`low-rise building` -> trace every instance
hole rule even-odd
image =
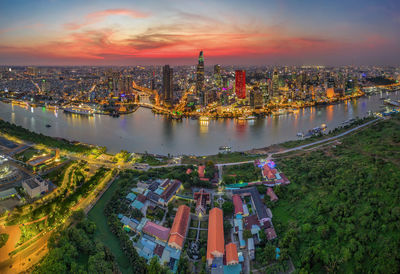
[[[48,191],[49,185],[47,181],[39,177],[32,177],[22,182],[22,186],[27,193],[31,198],[36,197]]]
[[[210,204],[210,194],[204,191],[206,190],[202,189],[198,192],[194,193],[194,199],[196,202],[196,206],[195,211],[198,216],[206,215],[206,209],[208,204]]]
[[[225,246],[226,254],[226,265],[231,265],[240,263],[239,262],[238,254],[237,250],[237,247],[235,243],[230,243]]]
[[[185,205],[181,205],[178,209],[171,229],[168,244],[169,245],[177,249],[182,250],[185,238],[188,230],[190,219],[190,209],[189,207]]]
[[[165,242],[168,240],[170,229],[159,225],[150,221],[147,221],[142,230],[142,232],[154,237],[157,239],[162,241]]]

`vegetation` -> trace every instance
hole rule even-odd
[[[311,152],[300,156],[279,160],[278,164],[292,182],[289,186],[279,189],[279,200],[273,210],[275,227],[280,237],[279,243],[283,255],[288,252],[295,266],[301,272],[333,272],[396,273],[400,267],[400,187],[400,116],[398,115],[389,120],[382,121],[353,135],[344,138],[341,145],[320,151]]]
[[[42,134],[33,132],[20,126],[8,122],[0,119],[0,131],[14,137],[37,144],[41,144],[49,147],[56,148],[72,152],[87,153],[91,152],[92,148],[86,145],[80,144],[75,144],[64,139],[50,137]]]
[[[107,247],[98,241],[94,240],[94,234],[96,230],[96,226],[93,222],[86,220],[82,220],[75,226],[70,227],[59,232],[53,234],[50,238],[48,243],[49,251],[48,255],[44,258],[40,264],[35,267],[32,273],[116,273],[118,270],[113,256]]]
[[[34,237],[44,230],[45,226],[45,220],[42,221],[38,222],[36,222],[28,225],[20,226],[21,234],[20,238],[17,244],[17,246],[21,245]]]
[[[223,181],[227,184],[233,184],[243,182],[248,182],[257,181],[262,179],[261,170],[252,163],[249,163],[245,164],[230,166],[224,166],[223,171]]]
[[[1,233],[0,236],[0,248],[4,246],[8,240],[9,236],[9,234],[3,233]]]
[[[328,138],[339,134],[354,127],[358,126],[374,119],[374,117],[368,116],[367,117],[355,119],[353,122],[347,125],[337,127],[332,130],[329,130],[327,134],[321,134],[312,136],[304,139],[288,141],[281,144],[279,145],[285,148],[293,148],[301,145],[305,145],[310,143]]]
[[[204,164],[208,162],[209,161],[211,161],[215,163],[223,163],[236,162],[247,161],[255,159],[259,157],[258,155],[253,155],[247,154],[243,152],[233,152],[229,153],[219,153],[215,155],[203,156],[198,157],[194,156],[184,156],[182,159],[182,163],[185,164]]]

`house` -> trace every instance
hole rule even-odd
[[[198,172],[199,178],[204,178],[205,176],[205,167],[204,165],[200,165],[199,167],[198,165]]]
[[[39,177],[32,177],[22,182],[22,186],[31,198],[36,197],[43,193],[48,191],[49,185],[47,181]]]
[[[137,196],[133,193],[129,193],[126,197],[126,199],[131,200],[129,201],[134,201],[136,197]]]
[[[160,198],[159,203],[165,206],[168,205],[168,204],[173,196],[177,193],[179,189],[182,185],[180,181],[176,180],[170,180],[168,185],[160,196]]]
[[[278,200],[278,199],[277,195],[276,195],[271,187],[268,187],[267,190],[266,194],[270,197],[270,201],[274,202]]]
[[[235,243],[230,243],[225,246],[226,253],[225,258],[226,256],[226,265],[238,264],[239,262],[238,254],[237,249],[237,247]]]
[[[207,252],[207,261],[210,266],[213,262],[214,258],[222,258],[224,254],[224,242],[223,219],[223,213],[221,209],[217,208],[212,208],[209,213],[208,233]]]
[[[248,241],[248,250],[250,259],[253,260],[255,259],[255,249],[254,240],[253,238],[249,238]]]
[[[143,232],[151,236],[155,237],[155,238],[164,242],[166,242],[168,239],[169,234],[170,230],[169,228],[164,228],[166,227],[161,226],[150,221],[147,221],[142,230]]]
[[[186,238],[190,220],[190,209],[189,207],[185,205],[181,205],[178,209],[170,232],[170,236],[169,238],[168,245],[177,249],[182,250],[185,238]]]
[[[243,205],[241,197],[237,194],[234,194],[232,197],[233,203],[234,205],[235,215],[239,214],[243,214],[244,213],[243,210]]]
[[[136,199],[135,201],[131,203],[131,207],[135,208],[136,209],[141,210],[143,208],[144,204]]]
[[[267,238],[268,240],[272,240],[276,238],[277,236],[275,231],[273,227],[269,227],[271,228],[267,228],[265,232],[266,232]]]
[[[196,200],[196,206],[195,211],[198,216],[205,215],[206,215],[206,209],[208,204],[210,204],[210,194],[204,191],[206,190],[202,189],[198,192],[195,192],[194,195],[194,200]]]

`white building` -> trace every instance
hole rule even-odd
[[[39,177],[34,177],[23,181],[22,186],[31,198],[39,196],[41,193],[49,191],[48,190],[48,182]]]

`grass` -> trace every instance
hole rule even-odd
[[[45,229],[45,220],[38,222],[29,225],[23,226],[20,227],[21,233],[20,239],[19,240],[16,245],[17,246],[19,246],[31,239],[37,235]]]
[[[31,147],[32,148],[27,149],[20,153],[16,155],[15,154],[15,158],[24,162],[26,162],[28,161],[35,156],[41,155],[42,153],[42,152],[36,149]]]
[[[189,229],[188,236],[188,238],[195,239],[197,234],[197,230],[195,229]]]
[[[244,164],[231,166],[224,166],[223,171],[223,179],[226,184],[230,184],[242,182],[248,182],[257,181],[261,179],[261,170],[257,167],[255,167],[253,163],[248,163]]]
[[[0,248],[4,246],[8,240],[9,236],[9,234],[3,233],[1,233],[0,236]]]

